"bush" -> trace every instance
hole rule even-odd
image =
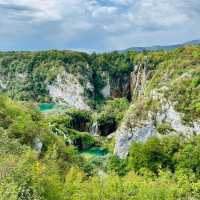
[[[157,124],[156,127],[158,132],[163,135],[169,134],[169,133],[174,131],[174,130],[169,123],[164,123],[160,124]]]
[[[122,159],[119,159],[117,156],[113,155],[114,156],[110,156],[107,161],[106,164],[106,169],[108,173],[115,173],[119,175],[119,176],[123,176],[126,175],[127,171],[128,173],[127,165],[127,161]]]
[[[101,108],[100,112],[98,115],[97,120],[99,127],[100,134],[105,136],[115,131],[117,128],[123,117],[125,112],[128,108],[129,104],[127,100],[128,99],[120,98],[115,98],[117,99],[107,101],[105,105]]]
[[[95,144],[95,140],[89,133],[85,132],[80,132],[73,129],[67,129],[67,136],[71,142],[74,146],[78,147],[79,151],[80,150],[86,149],[94,145]]]
[[[199,178],[200,176],[200,159],[199,155],[200,151],[200,137],[198,136],[197,136],[193,138],[185,143],[185,144],[176,154],[174,159],[176,163],[176,168],[178,169],[182,168],[185,169],[189,169],[193,171]]]
[[[133,169],[136,171],[140,171],[141,168],[146,168],[156,173],[158,173],[159,169],[169,169],[173,171],[174,171],[175,167],[175,163],[176,163],[173,158],[175,155],[180,149],[182,145],[181,142],[181,138],[177,137],[169,136],[168,137],[164,137],[161,139],[154,137],[150,138],[144,143],[139,142],[135,142],[131,145],[129,153],[128,162],[129,169]]]
[[[72,128],[79,131],[89,131],[92,120],[92,115],[90,111],[87,111],[75,109],[70,109],[66,111],[66,114],[71,117],[71,123],[70,121],[71,127]]]

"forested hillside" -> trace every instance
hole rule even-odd
[[[1,89],[7,92],[9,96],[15,99],[20,100],[42,102],[56,101],[57,102],[63,102],[72,106],[80,108],[87,108],[87,106],[94,106],[105,97],[109,97],[111,95],[117,97],[128,96],[128,84],[125,89],[122,84],[127,84],[130,72],[132,71],[133,65],[131,58],[133,56],[128,53],[122,54],[115,52],[108,54],[103,54],[99,55],[95,54],[89,55],[82,53],[66,51],[48,51],[46,52],[35,52],[31,53],[27,52],[18,52],[0,53],[0,70],[1,78],[0,83]],[[63,94],[65,91],[78,98],[74,98],[82,105],[77,104],[73,105],[70,104],[70,96]],[[109,83],[111,86],[111,94],[109,92],[102,90]],[[73,89],[78,90],[73,95]],[[67,83],[68,87],[64,87]]]
[[[200,199],[200,92],[200,47],[189,46],[171,51],[144,52],[138,53],[132,51],[123,53],[116,52],[99,54],[90,54],[66,51],[26,52],[0,52],[0,59],[0,181],[0,200],[7,200],[150,200],[181,200]]]

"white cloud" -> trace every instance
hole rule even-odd
[[[175,0],[167,0],[169,1],[163,0],[156,1],[154,0],[142,0],[140,1],[139,1],[133,6],[131,16],[135,23],[139,26],[149,27],[149,25],[156,27],[161,27],[165,28],[170,27],[176,25],[182,24],[188,21],[189,19],[186,12],[185,14],[181,9],[181,5],[183,1]]]
[[[5,11],[7,7],[7,16],[18,15],[24,15],[22,16],[27,17],[31,20],[39,22],[55,20],[57,20],[61,19],[60,6],[60,4],[55,0],[50,0],[52,1],[46,0],[21,0],[0,0],[0,5],[4,6],[5,9]]]
[[[110,16],[116,13],[117,12],[117,8],[115,7],[108,7],[104,6],[100,7],[97,6],[92,13],[92,16],[99,19],[102,18],[104,18],[106,16]]]
[[[185,34],[182,38],[194,37],[200,33],[200,29],[198,25],[200,18],[200,0],[109,0],[105,1],[101,0],[0,0],[0,43],[6,44],[5,38],[13,41],[13,47],[21,41],[21,45],[30,40],[30,46],[40,39],[42,45],[54,48],[64,48],[70,47],[74,48],[74,43],[77,48],[83,48],[90,49],[91,46],[96,49],[101,48],[110,49],[119,47],[130,46],[139,41],[145,41],[148,45],[153,43],[153,35],[160,35],[159,41],[164,41],[168,42],[172,41],[173,36],[177,39],[177,33],[181,33]],[[13,48],[8,43],[7,48]],[[187,33],[189,28],[192,33]],[[100,46],[95,47],[95,43]]]

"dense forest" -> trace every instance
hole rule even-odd
[[[143,52],[137,53],[133,51],[121,53],[117,52],[98,54],[90,54],[67,51],[21,52],[0,52],[0,59],[0,156],[0,200],[151,200],[195,200],[200,199],[200,131],[200,62],[200,46],[189,46],[171,51]],[[69,107],[69,98],[53,96],[49,88],[56,85],[64,94],[70,86],[70,82],[64,83],[69,74],[73,75],[74,85],[78,88],[83,87],[83,93],[78,94],[77,101],[84,102],[88,109],[80,109],[78,104]],[[139,135],[134,138],[134,134],[146,134],[146,123],[149,119],[152,123],[152,134],[142,140]],[[84,152],[96,147],[104,152],[99,156],[87,156]],[[52,104],[56,107],[51,111],[41,111],[40,104]],[[121,146],[125,146],[127,152],[120,150]],[[165,108],[165,104],[170,105],[169,109]],[[60,89],[59,84],[66,86]],[[175,126],[172,122],[175,117]],[[124,144],[120,144],[122,138]]]
[[[94,53],[90,55],[84,53],[80,53],[68,51],[62,51],[64,52],[53,50],[55,51],[37,52],[16,52],[0,53],[0,75],[9,80],[6,82],[8,95],[18,100],[35,101],[44,101],[46,97],[46,99],[50,98],[48,92],[47,88],[47,84],[53,82],[58,74],[64,71],[77,75],[77,76],[81,74],[79,78],[83,86],[86,78],[94,86],[94,90],[91,95],[91,91],[85,91],[90,98],[95,100],[95,103],[102,99],[101,95],[98,93],[105,84],[105,78],[103,72],[107,72],[110,77],[112,81],[114,77],[120,81],[131,72],[133,67],[132,54],[126,53],[122,54],[115,52],[108,54],[101,54],[99,55]]]

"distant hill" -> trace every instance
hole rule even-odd
[[[132,47],[121,51],[124,51],[122,52],[127,51],[135,51],[139,52],[146,51],[154,51],[167,50],[171,50],[176,48],[183,47],[187,45],[196,45],[200,44],[200,40],[192,40],[194,41],[190,41],[185,43],[172,45],[165,46],[155,45],[157,46],[143,47]]]

